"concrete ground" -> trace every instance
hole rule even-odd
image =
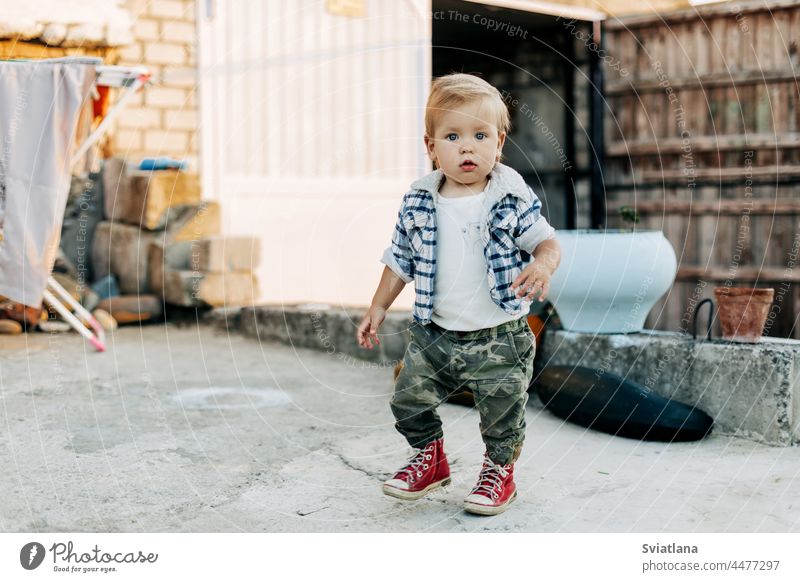
[[[460,503],[476,479],[483,451],[476,410],[445,404],[440,410],[445,423],[446,448],[453,470],[453,486],[410,504],[382,496],[379,483],[405,462],[410,450],[394,428],[388,401],[392,384],[391,369],[327,353],[229,335],[213,327],[171,325],[121,328],[110,337],[108,353],[95,354],[75,335],[30,334],[0,338],[0,464],[0,530],[7,532],[239,532],[426,532],[507,531],[546,532],[800,532],[800,447],[777,448],[719,435],[691,444],[646,443],[609,436],[566,424],[542,409],[534,395],[529,403],[527,441],[516,472],[521,497],[507,513],[488,519],[463,513]]]

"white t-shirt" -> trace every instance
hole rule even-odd
[[[480,224],[485,212],[484,205],[485,191],[480,194],[454,198],[438,197],[437,220],[436,271],[435,275],[432,320],[438,325],[448,330],[469,331],[491,327],[519,318],[504,311],[491,299],[487,276],[488,265],[484,253],[484,246],[480,236]]]

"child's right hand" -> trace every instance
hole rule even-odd
[[[381,344],[377,337],[377,331],[384,320],[386,315],[386,309],[379,307],[371,306],[359,325],[356,337],[358,343],[360,347],[372,349],[374,344]]]

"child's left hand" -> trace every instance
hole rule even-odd
[[[516,297],[520,297],[524,295],[527,299],[533,300],[539,292],[539,301],[544,301],[549,291],[550,283],[552,272],[551,268],[543,262],[534,262],[527,266],[514,281],[511,286],[511,289],[516,291]]]

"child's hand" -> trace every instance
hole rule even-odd
[[[516,297],[520,297],[524,295],[528,300],[533,300],[538,292],[540,295],[538,301],[544,301],[549,290],[552,271],[550,267],[542,261],[532,263],[526,267],[514,281],[511,286],[511,289],[516,291]]]
[[[371,306],[359,325],[356,337],[359,346],[364,348],[373,349],[373,342],[379,346],[380,342],[377,337],[377,331],[384,320],[386,315],[386,309],[379,307]]]

